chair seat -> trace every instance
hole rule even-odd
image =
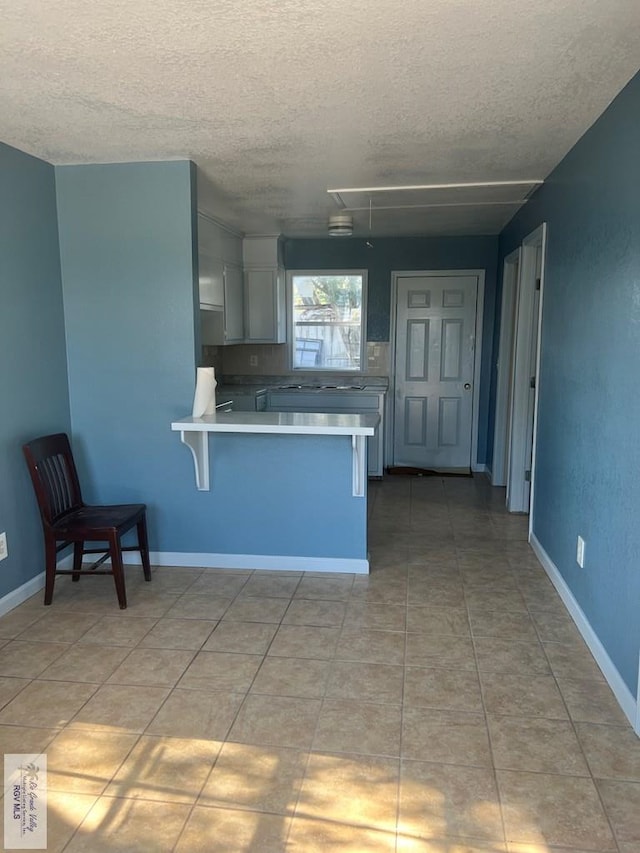
[[[123,532],[133,526],[144,514],[146,507],[144,503],[128,505],[84,506],[70,512],[57,520],[52,526],[57,534],[74,539],[83,538],[87,540],[101,540],[101,534],[116,530]]]

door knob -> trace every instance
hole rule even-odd
[[[464,389],[466,390],[470,390],[471,388],[471,383],[468,383],[468,382],[464,384]]]

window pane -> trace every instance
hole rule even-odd
[[[293,368],[339,370],[361,370],[363,276],[350,274],[314,275],[292,275],[294,342]]]

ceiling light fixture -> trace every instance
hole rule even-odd
[[[353,218],[351,215],[343,214],[330,215],[328,222],[328,232],[330,236],[351,236],[353,233]]]

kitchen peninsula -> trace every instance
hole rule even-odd
[[[376,414],[334,414],[275,412],[234,412],[180,420],[170,424],[190,450],[195,464],[196,484],[203,500],[210,504],[210,520],[216,531],[216,553],[198,554],[199,563],[221,568],[250,568],[367,573],[367,504],[366,439],[374,434],[381,418]]]

